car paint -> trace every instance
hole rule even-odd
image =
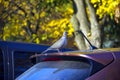
[[[113,52],[113,56],[114,58],[113,62],[109,63],[111,64],[106,65],[106,67],[101,70],[87,79],[85,80],[120,80],[120,51],[116,52]]]
[[[104,65],[105,67],[100,70],[97,72],[88,77],[86,80],[120,80],[120,75],[119,77],[120,73],[120,48],[105,48],[107,49],[103,49],[87,50],[80,50],[74,51],[70,49],[66,49],[65,51],[67,52],[55,53],[51,52],[52,54],[48,53],[50,54],[39,54],[31,56],[31,58],[32,58],[36,57],[37,59],[37,63],[39,63],[41,61],[40,56],[72,56],[83,57],[89,59],[91,59]],[[4,72],[5,70],[4,76],[5,74],[5,79],[3,80],[14,80],[14,63],[13,52],[16,51],[24,51],[31,52],[40,53],[45,50],[45,49],[49,47],[50,46],[36,44],[30,43],[14,42],[0,41],[0,48],[1,48],[3,53],[4,67]]]
[[[98,49],[90,51],[73,51],[61,53],[44,54],[41,54],[34,56],[31,57],[40,57],[38,58],[45,56],[77,56],[86,58],[91,59],[100,63],[104,65],[105,67],[100,70],[86,79],[87,80],[120,80],[120,75],[119,77],[120,73],[120,48],[111,48],[107,49]]]
[[[2,54],[1,54],[3,57],[3,61],[4,71],[4,80],[10,80],[15,80],[15,74],[16,76],[15,69],[16,71],[15,62],[14,56],[15,54],[14,53],[18,51],[21,52],[28,52],[29,55],[29,51],[30,52],[34,54],[37,54],[35,53],[39,54],[43,51],[49,47],[51,46],[40,44],[28,43],[22,42],[18,42],[4,41],[0,41],[0,49],[2,50]],[[70,51],[73,49],[62,49],[62,51]],[[25,71],[29,68],[26,69],[22,68],[21,68],[19,68],[20,70]],[[52,51],[50,52],[54,52],[56,51]],[[24,57],[24,56],[25,55],[21,56]],[[21,60],[24,61],[24,59]],[[28,59],[29,61],[31,60],[29,59]],[[27,66],[27,65],[28,64],[24,65]],[[0,79],[1,80],[3,80],[3,79]]]

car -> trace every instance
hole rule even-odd
[[[26,71],[24,72],[14,80],[120,80],[120,48],[104,48],[106,49],[102,49],[86,50],[77,50],[73,51],[59,52],[60,53],[55,52],[42,54],[35,54],[30,57],[30,58],[32,62],[36,61],[38,63],[36,63]]]
[[[37,54],[39,54],[50,46],[46,45],[38,44],[29,43],[21,42],[3,41],[0,41],[0,80],[14,80],[24,72],[34,65],[32,61],[31,63],[30,56]],[[62,49],[63,52],[67,51],[71,51],[73,49]],[[52,51],[50,52],[54,52],[56,51]],[[36,62],[37,61],[33,62],[36,63]]]

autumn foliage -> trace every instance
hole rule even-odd
[[[46,44],[50,44],[57,40],[62,34],[65,30],[68,31],[68,37],[71,37],[73,32],[74,32],[72,25],[70,22],[71,16],[72,18],[73,12],[72,1],[70,0],[0,0],[0,36],[3,40],[8,41],[18,41],[27,42],[31,42],[39,44],[39,43]],[[98,15],[100,20],[101,19],[102,19],[105,13],[106,14],[110,15],[111,18],[113,18],[115,13],[115,8],[120,2],[119,0],[91,0],[91,1],[93,5],[96,10],[96,15]]]

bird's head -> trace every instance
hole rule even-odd
[[[66,30],[63,34],[63,36],[67,36],[68,32]]]

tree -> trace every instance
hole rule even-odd
[[[2,31],[3,31],[3,34],[0,34],[0,35],[4,37],[0,37],[4,40],[20,41],[38,43],[52,43],[56,40],[61,36],[61,32],[62,34],[66,28],[67,29],[69,33],[69,37],[71,34],[71,32],[73,32],[72,26],[70,25],[69,20],[70,15],[68,15],[72,13],[72,11],[68,8],[71,7],[68,3],[71,1],[67,0],[65,1],[57,0],[38,0],[20,1],[10,0],[6,1],[3,0],[0,2],[4,8],[0,8],[6,10],[6,13],[9,13],[5,19],[8,22],[6,22]],[[2,11],[1,13],[5,15]],[[11,5],[10,9],[9,6],[9,5]],[[68,10],[70,12],[68,13],[67,13]],[[66,8],[66,9],[64,8],[65,6]],[[66,11],[66,13],[64,13],[65,11]],[[6,4],[7,2],[7,6]],[[67,4],[67,8],[66,6]],[[69,27],[66,27],[67,26]]]
[[[0,36],[2,40],[9,41],[15,41],[30,42],[40,44],[40,43],[44,44],[48,44],[50,45],[56,41],[57,39],[61,37],[63,32],[66,30],[68,31],[68,37],[70,40],[68,40],[68,44],[71,48],[72,45],[76,47],[76,43],[71,40],[72,35],[73,31],[75,34],[75,39],[80,50],[81,49],[87,49],[89,46],[87,42],[86,42],[81,34],[78,33],[78,30],[82,30],[84,33],[92,43],[93,44],[98,47],[102,47],[100,46],[107,43],[105,42],[111,39],[111,40],[115,38],[119,41],[119,36],[115,35],[119,33],[119,27],[115,27],[115,30],[113,26],[118,26],[119,23],[114,24],[115,20],[113,19],[115,18],[118,22],[119,18],[118,17],[114,18],[114,13],[115,8],[120,2],[117,0],[107,0],[109,1],[103,0],[54,0],[31,0],[25,1],[7,0],[0,0]],[[73,12],[73,8],[72,4],[74,4],[74,15]],[[103,39],[103,31],[105,36]],[[71,18],[72,23],[71,25],[70,20]],[[97,34],[95,33],[98,32]],[[102,40],[101,38],[102,35]]]
[[[104,30],[103,32],[104,28],[103,26],[107,23],[105,23],[107,18],[109,18],[105,16],[108,15],[110,15],[110,17],[113,17],[114,12],[111,12],[113,13],[109,13],[113,10],[114,11],[113,8],[111,8],[110,2],[112,1],[114,3],[112,3],[112,7],[115,7],[117,5],[118,5],[119,2],[117,0],[115,1],[111,0],[109,1],[101,0],[97,1],[99,0],[73,0],[74,15],[73,16],[71,20],[72,23],[75,31],[75,40],[77,43],[79,49],[85,49],[89,48],[88,46],[89,44],[85,41],[83,36],[76,31],[81,30],[82,30],[85,35],[89,37],[88,38],[92,44],[99,48],[102,47],[103,41],[104,40],[102,40],[104,36],[103,36],[102,32],[103,34]],[[97,14],[97,13],[103,13],[98,15]],[[100,12],[104,9],[106,9],[102,12]],[[110,4],[109,4],[106,3],[110,3]],[[105,7],[108,6],[107,8]],[[102,7],[103,7],[105,8],[101,8]]]

